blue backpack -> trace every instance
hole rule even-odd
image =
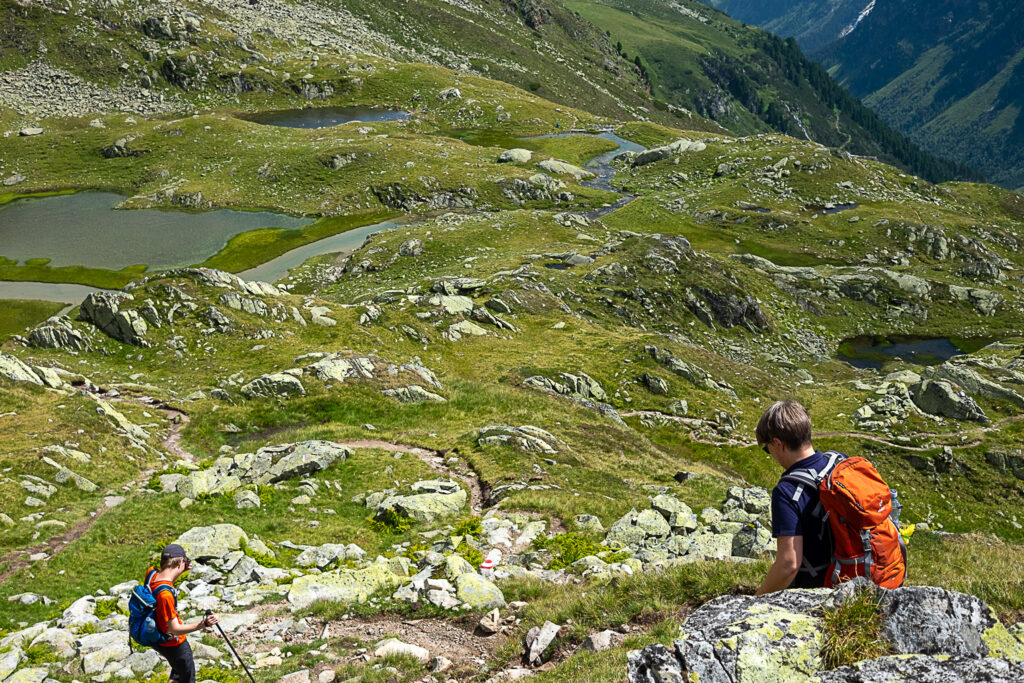
[[[157,595],[168,590],[174,596],[176,605],[176,594],[173,588],[165,584],[157,586],[154,590],[150,590],[150,582],[157,569],[150,569],[143,584],[134,588],[128,604],[129,618],[128,622],[129,632],[129,646],[132,641],[142,646],[153,646],[163,644],[175,638],[158,630],[154,617]]]

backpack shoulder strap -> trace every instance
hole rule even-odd
[[[829,457],[826,464],[820,471],[812,468],[801,468],[788,473],[782,476],[781,480],[794,482],[798,485],[793,495],[793,500],[798,501],[806,487],[817,489],[821,483],[831,472],[837,463],[846,458],[845,454],[835,451],[828,451],[823,454]]]

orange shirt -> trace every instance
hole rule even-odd
[[[163,633],[167,634],[168,624],[175,619],[181,619],[176,611],[176,603],[174,594],[170,591],[161,591],[155,598],[156,602],[154,616],[158,629]],[[186,640],[186,635],[180,635],[160,644],[160,646],[169,647],[177,646]],[[149,587],[151,591],[161,585],[173,586],[169,581],[157,581],[155,573]]]

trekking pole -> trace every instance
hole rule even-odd
[[[215,625],[229,647],[236,660],[240,663],[242,667],[250,679],[251,683],[255,683],[254,678],[242,659],[238,654],[230,640],[219,623]],[[212,610],[206,610],[206,616],[212,615]]]

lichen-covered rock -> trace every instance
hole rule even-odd
[[[73,351],[88,351],[93,347],[85,335],[74,327],[69,319],[63,316],[56,316],[30,331],[28,338],[30,346],[41,348],[52,348]]]
[[[756,523],[743,525],[734,535],[732,541],[732,555],[740,557],[753,558],[758,556],[772,548],[772,536],[770,530]]]
[[[1024,680],[1024,663],[995,658],[976,659],[972,658],[940,655],[895,655],[859,662],[853,665],[822,672],[817,679],[823,683],[950,683],[954,681],[961,683],[1018,683]]]
[[[232,524],[216,524],[211,526],[193,528],[180,535],[174,542],[182,546],[189,558],[195,560],[220,559],[232,551],[240,549],[243,543],[248,543],[250,537],[239,527]]]
[[[395,573],[388,563],[380,562],[358,570],[337,570],[298,577],[291,585],[288,595],[288,600],[293,610],[304,609],[317,602],[365,602],[369,596],[382,589],[396,587],[402,583],[402,577]]]
[[[243,484],[237,476],[223,474],[215,469],[207,469],[194,471],[183,477],[177,486],[177,491],[182,497],[196,500],[200,495],[219,496],[234,492]]]
[[[727,498],[723,508],[723,512],[740,509],[753,515],[764,515],[769,513],[771,508],[771,495],[766,489],[759,487],[730,487],[727,492]]]
[[[994,656],[1007,656],[1014,659],[1024,659],[1024,646],[1009,633],[986,604],[977,597],[949,591],[938,587],[917,586],[884,593],[882,597],[882,616],[883,632],[887,640],[892,643],[896,653],[977,657]]]
[[[673,532],[681,532],[685,533],[696,530],[698,524],[697,517],[687,505],[673,496],[661,493],[652,500],[652,508],[660,513],[667,521]]]
[[[274,460],[264,476],[260,478],[259,483],[274,483],[315,473],[326,469],[336,463],[343,463],[351,453],[348,449],[328,441],[312,440],[281,446],[263,448],[260,452],[271,456]]]
[[[300,380],[291,374],[283,373],[274,373],[261,376],[242,386],[241,392],[250,398],[261,397],[287,397],[293,395],[305,395],[305,390]]]
[[[487,610],[505,607],[506,603],[501,590],[489,580],[475,573],[466,572],[458,576],[455,581],[456,585],[457,597],[461,602],[467,604],[474,610]]]
[[[467,503],[468,497],[465,491],[455,481],[434,480],[417,482],[412,487],[414,492],[410,495],[388,495],[375,505],[378,517],[387,510],[392,509],[399,514],[419,522],[430,523],[447,516],[458,513]]]
[[[684,622],[673,653],[659,644],[628,654],[628,676],[631,683],[696,680],[702,683],[735,683],[773,681],[888,683],[895,681],[994,681],[1000,683],[1020,680],[1024,650],[980,599],[934,587],[909,586],[889,591],[878,589],[884,637],[897,654],[830,671],[821,671],[821,649],[824,639],[821,613],[869,584],[862,580],[836,589],[786,590],[763,596],[722,596],[698,608]]]
[[[320,569],[324,569],[333,562],[341,560],[358,560],[365,557],[366,552],[356,544],[345,545],[328,543],[312,548],[306,549],[296,557],[295,562],[298,566],[307,567],[316,567]]]
[[[499,156],[497,161],[500,163],[528,163],[532,157],[532,152],[529,150],[521,148],[514,148],[503,151]]]

